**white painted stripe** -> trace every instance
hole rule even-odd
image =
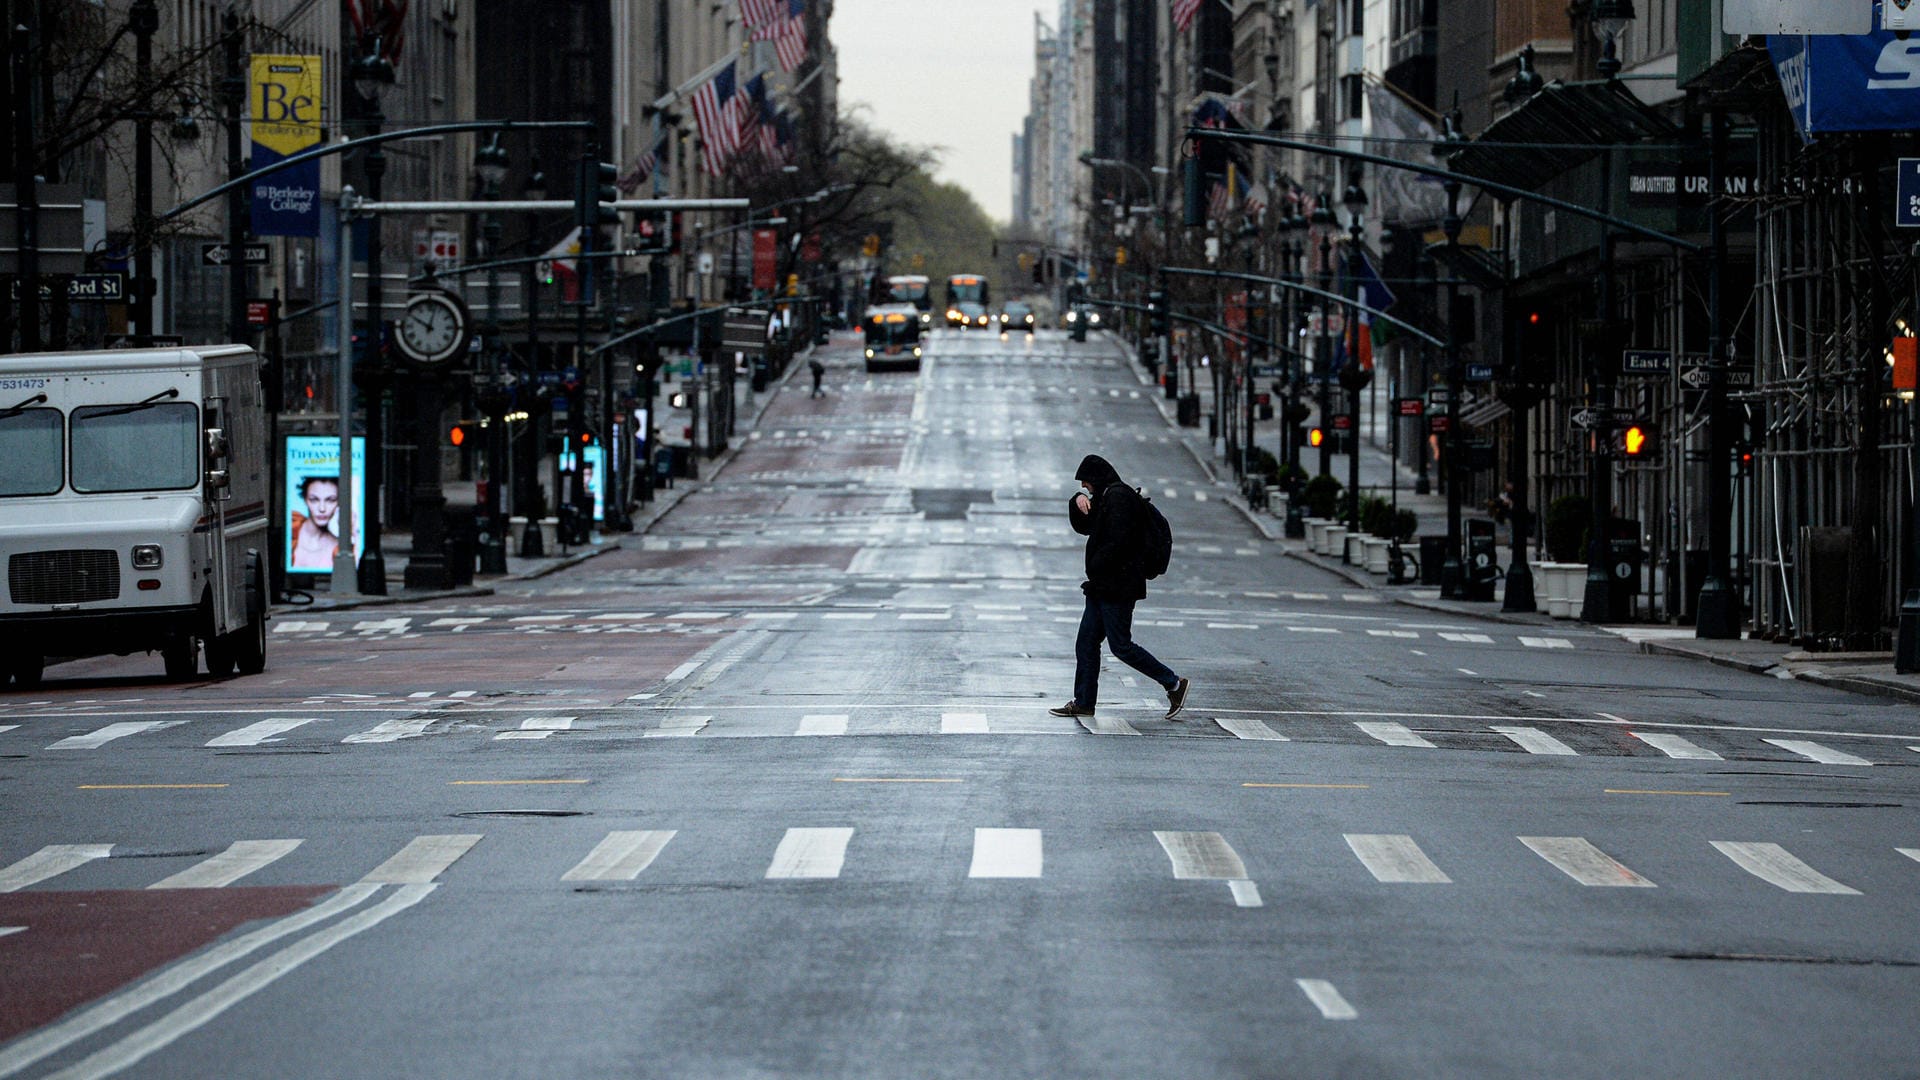
[[[946,712],[941,715],[940,730],[941,734],[983,734],[989,731],[988,721],[985,713],[969,712]]]
[[[975,828],[973,854],[968,877],[973,878],[1038,878],[1042,876],[1043,856],[1042,830],[1019,828]]]
[[[699,661],[690,661],[680,665],[664,677],[662,681],[667,682],[676,682],[684,679],[690,675],[703,664]]]
[[[838,878],[843,867],[846,848],[854,832],[853,828],[791,828],[786,831],[765,874],[767,879],[817,879]]]
[[[1379,881],[1385,883],[1421,883],[1426,884],[1451,883],[1451,879],[1437,867],[1410,836],[1398,834],[1345,834],[1346,842],[1368,871]]]
[[[435,691],[421,691],[411,693],[407,696],[411,699],[428,699],[434,697]]]
[[[1154,835],[1169,858],[1175,878],[1185,880],[1245,880],[1249,877],[1242,859],[1218,832],[1155,831]]]
[[[1657,749],[1671,758],[1693,760],[1722,760],[1722,756],[1717,753],[1703,748],[1680,736],[1667,734],[1630,731],[1629,734]]]
[[[0,734],[8,731],[15,730],[21,726],[19,725],[0,725]]]
[[[710,621],[723,619],[729,616],[727,612],[700,611],[684,611],[665,616],[668,620],[683,621]]]
[[[1435,744],[1413,732],[1402,724],[1395,722],[1356,722],[1355,726],[1365,734],[1387,745],[1407,747],[1435,748]]]
[[[694,715],[672,714],[662,720],[658,728],[643,732],[643,737],[692,737],[705,727],[712,719],[711,715]]]
[[[1261,628],[1256,624],[1210,622],[1206,624],[1206,628],[1215,629],[1257,630]]]
[[[312,907],[299,911],[163,969],[155,976],[69,1016],[58,1023],[40,1029],[0,1050],[0,1078],[9,1076],[180,991],[210,973],[243,958],[273,942],[349,910],[377,894],[381,887],[373,884],[350,885]]]
[[[1339,634],[1342,632],[1336,628],[1311,626],[1289,626],[1285,628],[1290,632],[1324,634]]]
[[[295,943],[252,966],[123,1039],[52,1075],[60,1080],[94,1080],[121,1072],[217,1018],[224,1012],[330,948],[373,927],[420,902],[437,887],[431,884],[408,885],[374,906]]]
[[[1818,872],[1776,843],[1716,841],[1711,841],[1713,847],[1749,873],[1788,892],[1799,893],[1845,895],[1859,895],[1858,891]]]
[[[479,834],[441,834],[418,836],[378,867],[362,878],[361,882],[389,884],[413,884],[430,883],[475,845],[483,837]]]
[[[773,621],[783,621],[797,619],[798,613],[794,612],[746,612],[742,617],[748,620]]]
[[[611,831],[581,862],[561,876],[564,881],[632,880],[648,867],[676,834],[675,830]]]
[[[1330,981],[1314,979],[1295,979],[1296,984],[1326,1019],[1337,1020],[1357,1019],[1357,1010],[1347,1002]]]
[[[1490,729],[1513,741],[1529,754],[1567,756],[1578,756],[1572,748],[1536,728],[1531,727],[1495,725]]]
[[[1549,649],[1573,649],[1572,643],[1566,639],[1523,636],[1518,638],[1523,646],[1534,648]]]
[[[13,892],[74,869],[90,861],[109,857],[113,844],[80,844],[76,845],[50,845],[19,861],[0,870],[0,893]]]
[[[1305,592],[1295,592],[1290,595],[1296,600],[1318,600],[1323,601],[1329,599],[1329,595],[1325,593]]]
[[[87,749],[97,748],[108,742],[150,730],[156,730],[179,725],[186,721],[132,721],[114,723],[87,734],[69,737],[50,745],[48,750]]]
[[[4,937],[23,932],[29,928],[25,926],[0,926],[0,937]]]
[[[1614,887],[1656,887],[1654,883],[1624,866],[1581,837],[1522,837],[1517,838],[1541,857],[1583,885]]]
[[[1095,715],[1078,717],[1080,724],[1090,733],[1100,735],[1141,735],[1142,733],[1125,720],[1116,717]]]
[[[1787,739],[1765,738],[1763,741],[1807,758],[1818,763],[1859,766],[1872,766],[1874,762],[1812,741]]]
[[[1494,639],[1490,636],[1484,634],[1468,633],[1439,632],[1438,636],[1444,640],[1457,643],[1492,644]]]
[[[1917,862],[1920,862],[1920,848],[1896,848],[1897,852],[1910,858]]]
[[[399,718],[384,722],[366,731],[347,736],[340,741],[344,744],[358,744],[387,743],[421,736],[438,717]]]
[[[299,839],[237,841],[224,851],[149,886],[149,890],[192,888],[221,888],[267,866],[290,853],[303,842]]]
[[[876,612],[827,612],[822,615],[823,620],[874,620],[877,616]]]
[[[469,690],[461,690],[452,692],[447,696],[452,699],[468,699],[476,696],[477,691]]]
[[[653,617],[654,612],[624,612],[620,613],[607,613],[591,616],[590,621],[623,622],[644,620]]]
[[[1235,880],[1229,882],[1230,890],[1237,906],[1244,908],[1258,908],[1263,906],[1263,901],[1256,883],[1249,880]]]
[[[535,717],[524,719],[520,726],[522,730],[531,731],[564,731],[571,730],[574,722],[577,718],[573,716],[552,716],[550,717]]]
[[[283,620],[277,622],[274,628],[274,633],[320,632],[328,629],[329,624],[324,621],[314,621]]]
[[[509,621],[513,623],[551,623],[565,620],[569,616],[563,615],[542,614],[544,615],[536,615],[512,617]]]
[[[1245,717],[1233,717],[1223,718],[1215,717],[1215,723],[1239,739],[1253,741],[1291,741],[1287,736],[1277,733],[1264,722],[1257,718]]]
[[[798,736],[832,736],[845,735],[847,728],[848,716],[844,714],[811,714],[802,716],[794,734]]]
[[[979,621],[988,622],[1028,622],[1029,616],[1022,614],[1004,614],[982,613],[975,616]]]
[[[313,722],[315,718],[278,718],[261,721],[219,736],[206,743],[206,747],[236,747],[253,746],[270,741],[279,741],[273,737],[307,724]]]
[[[427,625],[432,626],[450,626],[461,628],[490,621],[490,616],[467,616],[465,617],[450,617],[434,619]]]
[[[951,612],[903,612],[898,615],[899,621],[946,621],[951,619]]]
[[[494,736],[494,741],[536,741],[543,740],[551,736],[553,732],[549,730],[512,730],[499,733]]]
[[[1370,629],[1366,632],[1371,636],[1404,639],[1417,639],[1420,635],[1415,631]]]

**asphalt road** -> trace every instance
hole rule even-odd
[[[625,548],[489,597],[278,617],[263,676],[163,686],[157,658],[112,658],[54,667],[43,689],[0,697],[0,1076],[603,1077],[1919,1076],[1917,911],[1920,720],[1908,706],[1633,651],[1586,626],[1536,630],[1406,608],[1284,557],[1249,525],[1167,426],[1141,378],[1112,346],[1043,333],[1035,343],[938,334],[921,374],[866,375],[846,344],[826,351],[828,395],[784,389],[727,469]],[[1070,696],[1081,548],[1063,519],[1076,463],[1088,451],[1105,455],[1172,520],[1177,553],[1136,618],[1136,637],[1194,684],[1183,722],[1166,722],[1159,688],[1109,661],[1097,716],[1083,724],[1045,713]]]

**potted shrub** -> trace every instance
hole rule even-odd
[[[1550,559],[1555,562],[1568,563],[1584,562],[1590,516],[1589,501],[1584,495],[1566,495],[1554,500],[1549,506],[1545,519],[1544,541]]]
[[[1316,476],[1307,482],[1305,489],[1305,496],[1310,514],[1317,518],[1329,519],[1334,517],[1343,486],[1338,480],[1330,476]]]

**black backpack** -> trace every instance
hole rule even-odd
[[[1169,566],[1172,549],[1172,536],[1170,526],[1166,518],[1152,503],[1151,499],[1142,492],[1140,496],[1146,512],[1141,545],[1141,568],[1145,578],[1154,579],[1164,574]]]

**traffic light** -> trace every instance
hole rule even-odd
[[[456,448],[464,448],[471,442],[477,445],[482,435],[483,425],[480,421],[461,420],[453,424],[449,431],[449,444]]]
[[[1168,333],[1170,325],[1167,294],[1163,291],[1155,291],[1148,294],[1150,333],[1155,336],[1162,336]]]
[[[863,239],[862,250],[863,257],[874,258],[879,256],[881,248],[881,239],[878,234],[869,234]]]
[[[1310,429],[1308,433],[1308,445],[1314,448],[1318,448],[1322,446],[1325,440],[1325,433],[1322,427],[1315,426]]]
[[[620,222],[619,212],[613,204],[620,198],[617,185],[618,169],[613,163],[597,161],[589,154],[580,159],[576,188],[576,224],[582,227],[583,236],[602,226],[617,226]]]
[[[633,247],[634,253],[649,255],[673,253],[675,233],[673,215],[663,211],[645,213],[637,219]]]
[[[1517,364],[1509,363],[1510,369],[1527,370],[1550,370],[1545,366],[1551,363],[1555,350],[1555,328],[1552,314],[1541,308],[1526,308],[1519,313],[1518,341],[1519,355]]]
[[[1635,421],[1621,426],[1614,434],[1613,444],[1616,454],[1629,460],[1642,460],[1652,458],[1658,450],[1658,437],[1652,426],[1642,422]]]

